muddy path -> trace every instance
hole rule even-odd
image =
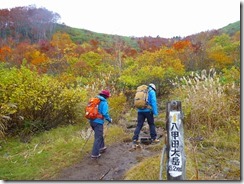
[[[133,166],[138,163],[144,158],[153,156],[161,152],[157,151],[153,151],[149,148],[154,145],[149,145],[141,144],[141,146],[136,148],[133,147],[132,143],[117,143],[107,147],[106,153],[103,153],[101,157],[97,159],[91,159],[89,154],[87,153],[82,160],[78,163],[70,167],[63,169],[60,173],[55,180],[69,181],[76,180],[124,180],[124,176],[125,172],[129,170]]]

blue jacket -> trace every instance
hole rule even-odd
[[[148,98],[148,105],[149,105],[153,108],[149,109],[151,108],[139,109],[138,108],[138,112],[148,112],[152,111],[155,116],[158,116],[157,102],[156,93],[153,89],[153,87],[152,89],[149,85]]]
[[[96,96],[101,100],[99,105],[98,108],[99,113],[103,115],[104,118],[104,119],[103,119],[99,119],[99,118],[92,120],[89,121],[92,122],[96,122],[94,123],[104,124],[104,120],[105,118],[105,120],[109,121],[110,123],[111,119],[111,118],[109,114],[109,109],[107,101],[108,100],[103,97],[99,95]]]

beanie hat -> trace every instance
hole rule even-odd
[[[98,94],[103,95],[105,95],[107,98],[111,96],[110,92],[108,91],[110,90],[103,90]]]

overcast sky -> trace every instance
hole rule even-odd
[[[221,28],[229,24],[240,20],[240,6],[243,5],[242,1],[236,0],[0,0],[0,9],[17,7],[20,6],[36,5],[36,7],[44,7],[50,11],[57,13],[61,16],[61,22],[71,27],[85,29],[100,33],[115,34],[123,36],[133,36],[137,37],[146,36],[170,38],[177,36],[185,37],[186,36],[204,31]]]

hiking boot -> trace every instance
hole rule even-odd
[[[157,139],[153,139],[152,142],[152,143],[156,143],[155,144],[160,142],[160,140],[156,138]]]
[[[104,148],[100,148],[99,151],[100,153],[104,153],[107,148],[108,147],[102,147]]]
[[[141,143],[137,140],[133,140],[133,144],[138,144]]]
[[[98,158],[102,155],[99,153],[99,155],[95,156],[96,155],[91,155],[91,158]]]

